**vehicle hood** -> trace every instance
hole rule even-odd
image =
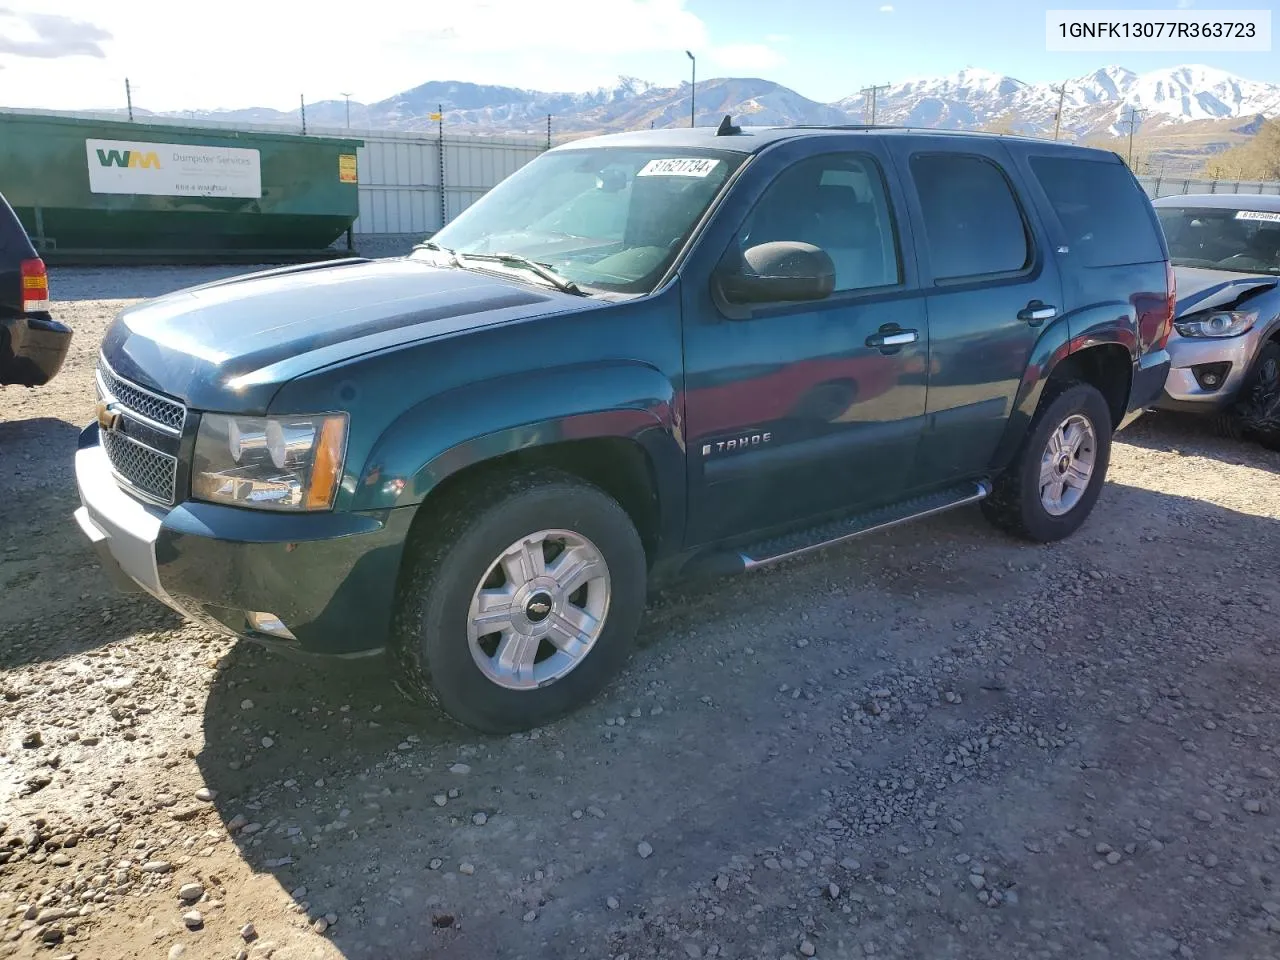
[[[370,352],[501,323],[592,306],[592,301],[489,274],[437,266],[422,260],[397,258],[378,260],[348,260],[275,269],[188,288],[126,308],[114,320],[103,341],[103,356],[116,374],[182,400],[195,409],[248,413],[263,412],[280,385],[299,375]]]
[[[1275,287],[1280,283],[1280,277],[1264,274],[1237,273],[1222,270],[1176,266],[1174,268],[1177,295],[1176,316],[1181,317],[1209,309],[1227,307],[1247,294],[1256,295],[1259,291]]]

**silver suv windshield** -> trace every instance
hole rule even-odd
[[[433,236],[427,249],[416,250],[412,256],[438,259],[453,254],[458,267],[522,272],[532,282],[550,282],[545,269],[582,291],[594,290],[641,294],[654,288],[728,178],[746,157],[735,152],[684,148],[590,147],[547,152],[508,177]],[[533,262],[521,268],[520,259]]]
[[[1245,208],[1156,207],[1169,246],[1171,262],[1177,265],[1247,273],[1263,273],[1280,274],[1280,212],[1250,210]]]

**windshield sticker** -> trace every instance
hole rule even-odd
[[[1280,222],[1280,212],[1238,210],[1235,215],[1235,219],[1240,220],[1249,220],[1271,222]]]
[[[705,177],[717,168],[721,162],[717,159],[699,158],[653,159],[637,172],[636,177],[649,176],[664,176]]]

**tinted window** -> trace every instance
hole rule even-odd
[[[1029,261],[1029,244],[1019,206],[1002,171],[993,163],[980,157],[946,154],[916,155],[911,161],[911,171],[922,208],[927,247],[935,279],[970,277],[1021,270]]]
[[[1114,265],[1164,260],[1159,238],[1149,212],[1147,198],[1126,167],[1120,162],[1098,161],[1079,158],[1040,158],[1030,159],[1032,170],[1046,193],[1066,233],[1068,246],[1089,266]]]
[[[836,291],[846,291],[896,285],[902,281],[895,232],[881,170],[872,158],[855,154],[830,154],[799,161],[778,174],[754,208],[738,238],[742,249],[769,241],[799,241],[819,246],[831,257],[836,269]]]

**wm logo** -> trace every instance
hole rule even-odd
[[[157,153],[153,152],[143,153],[139,151],[131,150],[120,151],[115,149],[105,150],[97,147],[96,152],[101,166],[106,167],[114,166],[124,168],[161,168]]]

